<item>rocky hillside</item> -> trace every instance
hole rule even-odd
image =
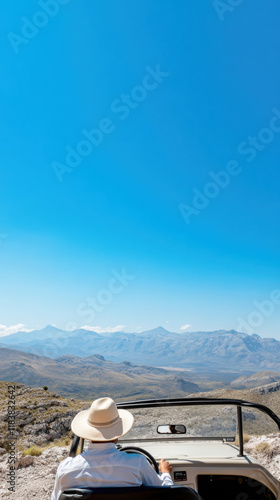
[[[21,332],[1,338],[1,346],[49,357],[56,358],[65,355],[84,357],[98,353],[108,359],[118,363],[126,360],[138,364],[147,364],[151,366],[172,366],[188,368],[200,371],[219,370],[246,372],[254,372],[262,370],[271,370],[280,371],[280,342],[272,338],[262,338],[256,334],[250,335],[232,330],[228,331],[224,330],[209,332],[198,332],[178,333],[170,332],[161,327],[141,333],[133,333],[117,332],[100,334],[82,329],[71,332],[65,332],[49,325],[44,330],[29,332]]]
[[[280,373],[272,371],[263,371],[254,374],[250,376],[242,376],[232,381],[230,385],[234,389],[244,389],[258,387],[270,384],[280,383]]]
[[[280,481],[280,433],[275,434],[256,436],[252,436],[244,446],[245,452],[253,456],[254,457],[271,472],[271,474],[275,477]]]
[[[69,451],[69,447],[64,447],[56,446],[44,450],[40,456],[30,456],[22,457],[19,453],[16,465],[16,479],[17,483],[15,488],[15,492],[8,490],[9,484],[7,481],[7,456],[0,456],[0,498],[9,498],[12,500],[29,500],[32,498],[37,498],[41,500],[50,500],[55,480],[56,471],[60,461],[68,455]]]
[[[18,450],[23,450],[33,445],[46,446],[51,443],[58,441],[62,438],[68,438],[69,434],[71,420],[78,410],[83,407],[88,408],[88,403],[77,402],[73,399],[65,399],[58,394],[41,389],[26,386],[22,384],[17,384],[5,382],[0,382],[0,397],[1,401],[0,418],[0,455],[9,450],[9,443],[11,438],[9,430],[9,415],[8,411],[9,392],[15,396],[15,431],[13,431],[12,438],[16,440]],[[14,408],[9,404],[10,412]]]

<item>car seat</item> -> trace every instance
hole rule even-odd
[[[197,500],[201,498],[195,491],[190,488],[183,486],[177,486],[174,485],[170,486],[164,486],[154,487],[150,486],[130,487],[113,487],[91,488],[70,488],[61,493],[59,500],[122,500],[126,499],[141,500],[154,500],[158,499],[163,500]]]

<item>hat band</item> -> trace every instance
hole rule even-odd
[[[93,426],[94,427],[107,427],[112,425],[117,422],[120,418],[118,415],[116,418],[110,421],[101,423],[102,422],[95,422],[88,420],[89,425]]]

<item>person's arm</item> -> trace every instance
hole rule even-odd
[[[145,486],[163,486],[174,485],[170,473],[173,467],[169,463],[163,459],[159,461],[159,469],[162,475],[158,475],[153,468],[144,457],[141,457],[140,465],[140,469],[142,480],[142,484]]]
[[[173,484],[173,482],[171,476],[172,467],[170,463],[164,459],[161,459],[159,463],[159,469],[161,473],[161,475],[160,477],[163,481],[162,485],[169,485]]]

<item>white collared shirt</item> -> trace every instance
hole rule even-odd
[[[61,462],[57,471],[54,489],[52,495],[51,500],[58,500],[61,492],[68,488],[81,487],[79,488],[96,487],[109,487],[138,486],[142,485],[151,486],[173,485],[173,482],[169,473],[163,473],[160,477],[148,462],[145,457],[139,454],[128,454],[117,449],[115,443],[89,443],[87,450],[73,458],[68,457]]]

